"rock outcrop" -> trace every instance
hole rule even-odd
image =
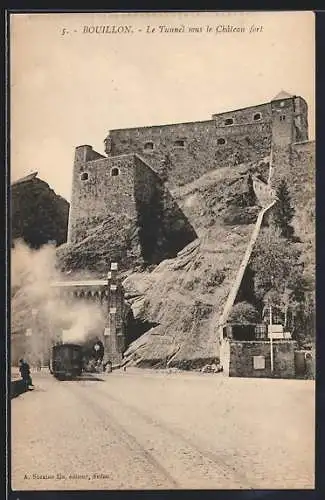
[[[12,183],[11,190],[11,210],[12,232],[12,241],[19,239],[23,239],[31,248],[38,248],[50,241],[55,241],[58,246],[66,241],[67,235],[69,204],[65,199],[55,193],[46,182],[38,178],[36,172],[16,181]]]
[[[63,271],[79,272],[81,270],[87,270],[99,275],[106,272],[110,262],[114,261],[118,263],[119,269],[124,271],[137,269],[155,265],[167,258],[175,257],[180,250],[197,237],[195,230],[166,187],[158,179],[152,189],[150,203],[138,201],[134,212],[121,211],[117,213],[113,212],[99,223],[90,229],[85,229],[85,235],[80,241],[63,245],[58,250],[57,254],[59,267]]]
[[[124,280],[126,298],[131,305],[135,317],[141,321],[154,322],[158,324],[132,343],[125,354],[126,362],[142,366],[190,368],[201,367],[218,359],[219,351],[214,320],[221,313],[250,239],[260,206],[252,188],[252,176],[267,167],[268,159],[258,164],[241,165],[236,168],[222,168],[204,175],[200,179],[173,192],[178,204],[192,223],[198,235],[197,239],[182,250],[175,258],[163,261],[152,271],[132,273]],[[238,213],[238,218],[230,218],[229,214]]]

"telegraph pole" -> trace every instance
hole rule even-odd
[[[269,311],[269,327],[270,333],[269,331],[270,339],[270,357],[271,369],[271,373],[273,373],[274,368],[273,349],[273,340],[272,321],[272,306],[270,302]]]

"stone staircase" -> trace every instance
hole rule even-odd
[[[223,330],[238,293],[242,280],[260,231],[265,213],[275,204],[276,200],[275,192],[271,186],[271,182],[273,170],[272,161],[272,155],[271,153],[269,168],[268,182],[265,183],[256,178],[253,178],[253,185],[254,191],[259,203],[262,208],[258,215],[253,231],[245,252],[244,256],[238,269],[236,277],[226,300],[221,316],[219,316],[219,311],[216,311],[215,316],[213,319],[213,325],[217,325],[217,335],[220,347],[220,361],[224,368],[225,375],[228,375],[229,347],[227,342],[223,337]]]

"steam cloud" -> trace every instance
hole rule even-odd
[[[76,299],[63,299],[61,288],[53,288],[52,283],[67,280],[56,268],[56,250],[54,245],[47,245],[38,250],[33,250],[19,240],[12,251],[11,268],[11,326],[12,336],[16,333],[24,333],[28,328],[32,328],[33,356],[39,354],[46,349],[58,339],[70,342],[82,343],[102,333],[105,325],[104,313],[99,304]]]

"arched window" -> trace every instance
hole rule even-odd
[[[111,176],[118,176],[119,174],[119,169],[116,167],[115,167],[111,169]]]
[[[217,140],[217,144],[219,145],[223,145],[227,142],[226,141],[225,139],[221,137],[222,138],[218,138]]]
[[[87,172],[85,172],[81,174],[80,179],[83,181],[88,180],[89,177]]]
[[[228,126],[233,124],[234,122],[235,121],[231,118],[229,118],[224,121],[224,125]]]
[[[144,150],[148,151],[152,151],[154,148],[154,143],[151,141],[149,141],[145,143],[144,146]]]
[[[181,139],[180,140],[176,140],[174,144],[177,147],[181,147],[181,148],[185,147],[185,140]]]
[[[261,120],[262,116],[261,113],[255,113],[253,117],[254,121],[258,121]]]

